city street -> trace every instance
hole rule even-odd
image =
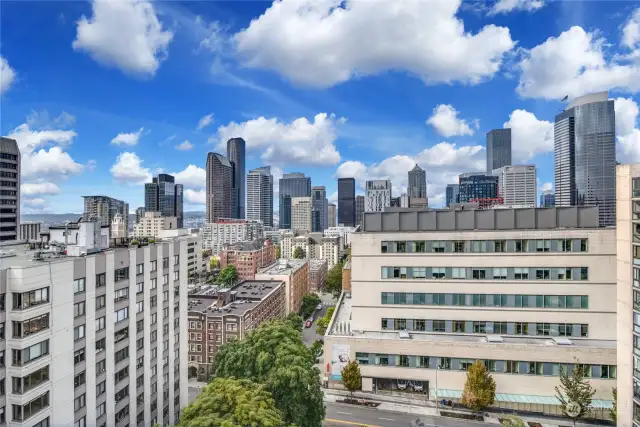
[[[325,315],[327,310],[331,306],[335,306],[336,301],[331,294],[319,294],[322,301],[323,307],[319,312],[316,312],[316,318],[313,324],[310,328],[303,328],[302,335],[303,333],[303,342],[309,347],[318,338],[316,335],[317,320],[321,317]],[[305,321],[307,319],[302,319]]]

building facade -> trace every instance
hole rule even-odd
[[[362,224],[363,219],[363,215],[365,211],[365,197],[361,195],[357,195],[359,196],[356,196],[356,226]]]
[[[295,197],[311,197],[311,178],[305,176],[303,173],[296,172],[294,173],[284,174],[282,178],[279,181],[279,229],[291,229],[291,211],[292,207],[291,203],[291,199]]]
[[[220,254],[220,269],[224,269],[228,265],[235,265],[238,275],[238,280],[253,280],[257,271],[261,268],[265,267],[276,261],[276,257],[277,245],[268,240],[265,241],[261,239],[248,242],[242,242],[226,246]]]
[[[540,196],[540,207],[546,208],[549,207],[555,207],[555,194],[552,190],[548,190],[543,192],[542,192]]]
[[[40,236],[41,228],[42,223],[38,222],[27,222],[20,224],[20,236],[19,240],[36,241],[40,240]]]
[[[507,206],[530,207],[536,207],[537,192],[536,165],[516,165],[514,166],[506,166],[493,170],[493,175],[498,177],[498,197],[502,198],[503,204]]]
[[[320,292],[324,287],[326,275],[328,270],[327,265],[327,261],[323,259],[310,259],[309,262],[309,284],[311,292]]]
[[[125,223],[125,231],[129,229],[128,219],[129,215],[129,208],[128,204],[120,200],[105,196],[83,196],[84,202],[84,208],[83,219],[86,221],[93,219],[95,219],[103,225],[111,226],[111,225],[116,214],[120,214],[122,216]]]
[[[217,255],[223,250],[225,245],[234,244],[240,242],[245,242],[263,238],[263,227],[261,222],[230,218],[219,218],[216,222],[205,224],[202,228],[202,248],[205,250],[211,250],[212,255]]]
[[[291,229],[297,231],[303,231],[312,232],[312,197],[291,197]]]
[[[300,310],[303,296],[310,292],[309,277],[309,261],[305,259],[279,259],[274,263],[260,270],[255,279],[257,281],[271,281],[284,282],[285,286],[285,316],[293,312],[298,313]]]
[[[417,198],[413,197],[415,198],[409,198],[409,207],[412,208],[427,209],[428,207],[428,199],[426,198]]]
[[[183,206],[183,184],[175,184],[175,179],[172,175],[166,174],[160,174],[152,179],[152,183],[145,184],[145,212],[159,212],[161,216],[172,217],[176,217],[178,228],[182,228],[184,219]],[[136,210],[136,218],[138,219],[138,210]]]
[[[161,212],[145,212],[144,216],[134,225],[134,237],[152,237],[154,238],[160,236],[161,232],[165,230],[178,229],[178,221],[177,217],[162,216]]]
[[[140,220],[140,219],[144,217],[146,211],[144,207],[137,207],[135,213],[135,221],[137,224]]]
[[[411,198],[422,198],[427,199],[426,171],[421,168],[416,164],[412,170],[408,172],[408,196]]]
[[[231,218],[233,202],[232,197],[233,173],[233,167],[227,158],[217,153],[209,152],[207,157],[206,170],[206,223],[212,223],[221,218]]]
[[[336,226],[337,214],[337,208],[335,204],[329,202],[328,207],[328,227],[334,227]]]
[[[311,198],[312,196],[312,207],[313,211],[317,212],[317,221],[314,217],[313,225],[313,229],[310,231],[317,232],[321,232],[328,228],[328,201],[326,195],[326,190],[325,186],[314,186],[311,191],[312,191]]]
[[[6,242],[18,240],[20,235],[20,196],[21,162],[21,154],[16,141],[10,138],[0,137],[0,212],[1,216],[0,221],[0,242]]]
[[[338,178],[338,225],[351,226],[351,227],[355,226],[355,196],[355,178]]]
[[[446,206],[448,207],[452,204],[459,203],[459,184],[448,184],[446,187],[446,191],[445,195],[446,199]]]
[[[366,181],[365,212],[382,212],[385,207],[391,207],[392,185],[390,180],[370,180],[372,181]]]
[[[570,103],[567,109],[555,117],[554,132],[555,190],[556,206],[599,205],[601,225],[615,225],[615,195],[613,191],[616,176],[615,119],[614,101],[608,99],[608,92],[602,92],[579,97]]]
[[[232,138],[227,141],[227,158],[232,167],[232,211],[231,218],[245,219],[245,160],[245,141],[241,138]]]
[[[480,199],[495,199],[499,197],[498,192],[498,176],[486,175],[482,173],[464,173],[459,176],[458,199],[458,203],[466,203]]]
[[[265,227],[273,227],[273,177],[270,166],[266,166],[250,170],[247,176],[247,196],[246,215],[248,220],[257,220],[261,221]]]
[[[489,131],[486,135],[486,154],[487,174],[491,176],[492,170],[512,165],[511,134],[511,129],[507,128],[505,129],[496,129]]]

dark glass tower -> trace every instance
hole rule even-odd
[[[447,207],[451,205],[451,204],[458,203],[459,197],[458,199],[459,193],[459,184],[448,184],[446,187],[446,205]]]
[[[230,218],[232,205],[232,196],[233,167],[226,157],[216,153],[210,152],[207,157],[206,170],[206,210],[205,215],[207,223],[212,223],[221,218]]]
[[[321,232],[328,228],[328,201],[326,197],[326,188],[323,186],[314,186],[312,189],[312,207],[313,211],[318,213],[311,215],[317,215],[317,221],[315,218],[312,224],[313,232]]]
[[[233,169],[232,174],[232,217],[234,218],[245,219],[245,193],[246,189],[245,182],[245,141],[241,138],[233,138],[227,141],[227,158],[231,164]]]
[[[302,173],[294,173],[284,174],[282,178],[279,181],[279,229],[291,229],[291,197],[311,197],[311,178],[307,177]]]
[[[338,225],[350,226],[351,227],[355,226],[356,222],[355,189],[355,178],[338,178]]]
[[[183,227],[183,186],[180,184],[175,184],[175,179],[172,175],[164,174],[160,174],[153,178],[151,183],[145,184],[145,212],[160,212],[162,216],[172,217],[176,216],[178,229]]]
[[[499,176],[487,175],[481,173],[467,173],[459,175],[459,184],[458,203],[467,203],[473,200],[484,199],[494,199],[498,197],[498,184]]]
[[[427,198],[426,172],[416,164],[412,170],[408,172],[408,194],[409,198]]]
[[[511,140],[511,129],[507,128],[508,129],[496,129],[489,131],[486,135],[486,152],[487,174],[491,174],[494,169],[512,165]]]

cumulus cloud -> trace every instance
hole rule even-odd
[[[214,114],[212,113],[202,117],[199,121],[197,128],[199,130],[204,128],[208,126],[214,122]]]
[[[545,3],[543,0],[498,0],[493,6],[489,14],[492,15],[511,12],[520,10],[532,12],[544,7]]]
[[[543,192],[553,190],[553,183],[549,182],[547,182],[540,185],[539,190],[541,192]]]
[[[188,204],[195,205],[206,205],[206,190],[200,190],[186,189],[184,192],[184,196],[185,200]]]
[[[137,132],[127,133],[120,133],[115,136],[111,141],[112,144],[117,145],[125,145],[134,146],[138,143],[144,129],[142,126]]]
[[[622,45],[628,48],[633,50],[640,49],[640,7],[638,7],[632,14],[629,19],[626,23],[623,28],[622,35]]]
[[[240,123],[232,122],[217,129],[217,136],[213,139],[218,141],[218,150],[226,150],[226,140],[235,137],[240,137],[245,140],[249,151],[262,150],[261,159],[269,164],[282,165],[296,164],[301,165],[327,166],[337,164],[340,160],[340,155],[334,143],[337,135],[337,129],[340,124],[344,123],[345,119],[339,118],[332,114],[320,113],[314,117],[312,122],[304,117],[296,119],[289,123],[273,118],[268,119],[263,117]]]
[[[505,128],[511,128],[512,136],[512,156],[515,164],[526,163],[538,155],[553,152],[554,148],[554,124],[551,122],[537,119],[534,114],[525,110],[516,109],[510,114],[509,119],[503,126]]]
[[[614,100],[617,141],[617,158],[624,159],[624,163],[635,162],[640,162],[640,130],[638,127],[638,118],[640,114],[640,109],[637,102],[630,98],[618,98]]]
[[[189,142],[191,141],[185,140],[182,143],[178,144],[175,148],[180,151],[187,151],[193,149],[193,144]]]
[[[38,195],[55,195],[60,193],[60,189],[55,183],[47,182],[36,182],[34,183],[25,183],[21,185],[21,196],[28,197]]]
[[[134,152],[124,152],[119,154],[114,164],[111,168],[110,171],[112,175],[117,181],[132,184],[142,184],[151,180],[151,176],[150,169],[143,166],[143,162]]]
[[[433,113],[426,122],[428,124],[434,127],[435,130],[441,135],[445,137],[472,135],[474,134],[474,129],[479,129],[479,121],[475,119],[470,127],[469,123],[464,119],[457,118],[459,113],[452,105],[440,104],[433,109]]]
[[[247,28],[235,34],[234,41],[237,55],[244,66],[275,70],[294,83],[320,88],[332,86],[356,77],[369,76],[391,71],[404,71],[419,77],[427,84],[462,82],[468,84],[475,84],[490,78],[500,69],[505,54],[515,46],[508,28],[488,24],[474,34],[466,30],[463,21],[456,16],[461,0],[424,1],[420,0],[360,1],[356,0],[278,0],[259,17],[253,20]]]
[[[173,37],[173,32],[164,29],[156,14],[152,2],[145,0],[94,0],[92,4],[93,17],[88,18],[83,15],[77,23],[77,35],[72,45],[75,50],[86,52],[96,61],[104,65],[115,67],[128,74],[147,76],[153,76],[159,68],[161,62],[168,57],[168,47]]]
[[[45,200],[41,198],[34,198],[30,199],[28,198],[24,198],[26,199],[22,199],[22,204],[29,207],[34,208],[40,208],[44,207],[45,203]]]
[[[194,165],[190,164],[182,171],[170,174],[175,177],[176,183],[183,184],[184,188],[200,189],[204,188],[206,183],[206,173],[205,169]]]
[[[2,95],[8,90],[15,80],[16,76],[15,70],[10,66],[8,62],[4,57],[0,56],[0,95]]]

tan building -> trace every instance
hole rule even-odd
[[[134,237],[159,237],[162,231],[177,229],[177,217],[163,217],[160,212],[145,212],[144,216],[140,218],[138,222],[134,226]]]
[[[598,207],[568,207],[564,208],[365,213],[363,231],[351,235],[351,294],[343,293],[325,337],[325,360],[335,361],[326,374],[331,386],[339,385],[342,360],[358,360],[361,366],[363,390],[383,393],[387,390],[419,388],[431,398],[458,400],[462,394],[468,367],[478,359],[485,363],[497,384],[495,406],[526,411],[561,414],[554,388],[559,382],[560,368],[571,369],[576,360],[587,365],[589,381],[596,390],[592,414],[605,419],[611,406],[611,390],[616,384],[616,277],[612,273],[616,264],[616,229],[598,228]]]
[[[291,197],[291,229],[296,230],[310,232],[312,231],[312,197]]]
[[[323,259],[309,259],[309,270],[310,292],[318,292],[323,289],[327,272],[327,261]]]
[[[320,232],[315,232],[311,233],[303,232],[290,231],[283,234],[280,244],[282,258],[292,258],[296,247],[302,249],[308,259],[322,259],[326,260],[328,269],[332,268],[341,258],[343,251],[341,247],[341,238],[337,235],[325,236]]]
[[[265,267],[276,261],[276,250],[277,246],[272,244],[269,240],[255,240],[251,242],[242,242],[226,246],[220,255],[220,268],[222,269],[229,265],[234,265],[238,271],[238,280],[253,280],[258,269]]]
[[[342,290],[345,292],[351,292],[351,262],[349,259],[345,264],[342,271]]]
[[[189,345],[188,356],[188,378],[197,377],[199,381],[208,381],[212,373],[211,368],[216,354],[220,346],[232,340],[243,339],[247,332],[255,328],[266,321],[285,317],[285,288],[284,283],[276,280],[262,281],[250,281],[242,282],[232,288],[219,290],[213,287],[189,294],[188,299],[188,341]]]
[[[309,277],[309,261],[304,259],[287,259],[281,258],[274,263],[260,270],[255,276],[255,280],[265,281],[274,280],[285,282],[286,303],[286,313],[287,315],[293,312],[298,313],[300,310],[303,296],[310,292]]]

